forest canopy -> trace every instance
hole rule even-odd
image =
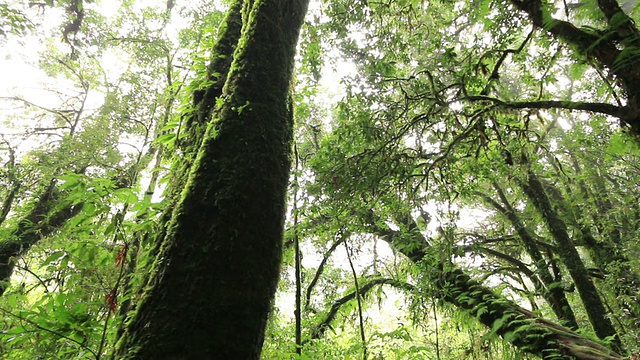
[[[543,1],[539,0],[397,1],[304,0],[144,1],[65,0],[34,2],[17,0],[0,3],[0,123],[0,357],[8,359],[246,359],[634,359],[640,356],[640,35],[637,25],[640,7],[636,0]]]

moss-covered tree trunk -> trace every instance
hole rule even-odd
[[[546,320],[523,308],[514,302],[502,297],[472,278],[454,264],[443,262],[434,257],[434,250],[429,243],[417,229],[417,225],[412,222],[407,230],[394,231],[372,220],[369,225],[373,232],[389,243],[393,249],[403,254],[410,260],[423,266],[423,274],[431,279],[437,288],[436,296],[474,317],[489,328],[496,334],[523,351],[538,356],[543,359],[622,360],[623,356],[569,329]],[[408,215],[403,219],[411,219]]]
[[[174,211],[170,225],[147,289],[118,346],[116,358],[132,359],[259,359],[267,319],[278,280],[292,132],[292,112],[288,99],[296,45],[308,0],[257,0],[244,5],[250,11],[244,20],[242,33],[221,98],[221,105],[204,138],[181,198]]]
[[[613,338],[613,343],[616,350],[621,351],[621,345],[616,330],[608,316],[605,306],[569,234],[565,222],[554,208],[538,176],[529,170],[526,182],[520,182],[523,191],[532,202],[544,220],[551,234],[556,242],[558,255],[566,267],[575,284],[589,319],[597,336],[602,339]]]

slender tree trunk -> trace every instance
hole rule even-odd
[[[180,201],[176,206],[146,293],[119,344],[116,357],[128,359],[259,359],[267,320],[277,283],[280,265],[286,193],[290,163],[290,148],[292,133],[292,109],[288,99],[296,45],[308,0],[258,0],[245,3],[245,9],[251,5],[233,61],[221,98],[223,102],[215,120],[209,125]]]
[[[580,192],[584,199],[592,198],[596,209],[592,216],[601,241],[598,241],[590,229],[576,221],[587,249],[589,250],[591,257],[599,270],[603,272],[607,278],[616,280],[610,282],[616,296],[616,302],[624,311],[627,318],[636,319],[640,317],[640,276],[632,267],[628,257],[624,253],[623,237],[618,220],[612,215],[614,207],[611,200],[609,192],[601,175],[593,169],[583,171],[575,154],[569,152],[574,170],[577,174],[589,176],[593,179],[594,188],[591,192],[583,179],[579,177],[578,181]],[[584,205],[576,205],[577,211],[576,218],[582,218]],[[594,166],[593,163],[584,167]]]
[[[566,267],[575,283],[577,289],[590,321],[597,336],[602,339],[613,337],[616,350],[621,351],[621,345],[615,328],[608,317],[607,312],[595,286],[592,281],[580,256],[568,233],[566,225],[552,205],[541,182],[533,172],[529,171],[527,175],[527,180],[520,183],[524,192],[533,203],[545,221],[550,232],[556,241],[558,254]]]
[[[294,263],[295,269],[295,308],[294,312],[295,320],[295,338],[296,352],[298,355],[302,355],[302,302],[302,255],[300,247],[300,240],[298,234],[299,218],[298,201],[299,181],[298,183],[299,157],[297,147],[294,145],[294,170],[295,172],[293,182],[293,221],[294,233],[293,238],[295,259]]]
[[[536,269],[536,274],[540,279],[537,287],[556,315],[564,325],[574,330],[578,330],[578,324],[572,309],[566,297],[562,288],[554,285],[555,280],[549,270],[549,266],[539,249],[530,231],[518,216],[515,210],[510,204],[503,191],[498,184],[494,182],[493,185],[497,192],[503,204],[501,205],[491,198],[483,195],[484,200],[490,204],[508,219],[518,234],[521,241],[528,255],[534,260]]]

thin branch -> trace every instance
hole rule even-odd
[[[469,252],[479,252],[484,253],[503,260],[510,264],[524,274],[530,278],[534,282],[538,281],[534,271],[533,271],[523,262],[511,256],[496,250],[487,247],[479,246],[471,245],[473,246],[466,246],[462,249]]]
[[[313,327],[310,340],[318,339],[322,337],[337,315],[341,307],[356,297],[356,290],[350,292],[341,298],[335,300],[331,308],[327,313],[323,320],[315,326]],[[378,285],[389,285],[399,289],[410,291],[414,289],[413,285],[390,278],[374,278],[361,286],[359,290],[360,297],[364,295]]]
[[[57,331],[50,329],[44,327],[30,320],[19,315],[17,315],[5,309],[1,308],[0,307],[0,311],[8,315],[18,319],[19,321],[28,323],[28,324],[33,326],[38,329],[52,334],[58,337],[74,343],[81,347],[81,348],[86,350],[90,352],[98,360],[98,354],[82,343]]]
[[[62,110],[54,109],[39,105],[23,98],[16,96],[12,96],[8,97],[0,97],[0,100],[6,100],[22,102],[24,104],[56,115],[63,119],[66,122],[71,125],[72,123],[68,116],[69,114],[73,114],[76,110]],[[34,131],[54,130],[61,129],[70,128],[65,126],[66,127],[48,128],[35,128]]]
[[[40,284],[44,289],[45,293],[49,293],[49,290],[46,283],[48,281],[52,279],[47,279],[47,281],[43,280],[40,276],[31,270],[26,266],[21,266],[17,264],[15,266],[19,269],[28,273],[34,277]],[[31,288],[32,291],[35,287],[35,286]]]
[[[492,71],[484,88],[481,93],[481,95],[488,95],[490,87],[492,80],[498,80],[500,76],[499,74],[499,70],[509,54],[516,54],[520,53],[531,39],[535,31],[535,26],[530,32],[525,39],[517,49],[512,49],[500,50],[502,54],[499,59],[496,63]],[[483,59],[481,57],[480,61]]]
[[[480,96],[468,96],[460,100],[475,101],[482,101],[489,102],[503,108],[514,109],[556,109],[577,110],[594,112],[613,116],[622,119],[632,115],[632,110],[627,107],[620,107],[606,103],[599,103],[568,101],[530,101],[508,102],[492,97],[478,95]]]
[[[355,295],[358,307],[359,327],[361,341],[363,348],[363,360],[367,360],[367,353],[366,338],[364,326],[363,310],[362,305],[362,296],[358,280],[358,278],[352,259],[352,253],[346,241],[343,242],[354,281],[355,291]]]
[[[307,288],[306,292],[305,303],[305,307],[309,308],[310,304],[310,300],[311,294],[314,288],[323,272],[326,265],[331,255],[336,249],[345,239],[343,236],[340,236],[331,246],[324,255],[323,259],[319,265],[314,277]]]

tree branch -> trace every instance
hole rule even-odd
[[[609,30],[615,33],[621,41],[623,40],[635,46],[640,46],[640,34],[634,22],[621,8],[616,0],[598,0],[598,6],[605,16],[609,26]]]
[[[356,297],[356,294],[363,296],[377,285],[389,285],[399,289],[410,291],[414,289],[413,285],[390,278],[375,278],[360,287],[358,291],[354,290],[348,293],[341,298],[335,300],[331,308],[327,313],[323,320],[312,328],[310,341],[321,338],[337,315],[341,307]]]
[[[306,290],[305,303],[305,307],[308,308],[310,304],[310,300],[312,291],[318,281],[320,277],[323,272],[327,262],[331,255],[336,249],[339,245],[345,241],[345,237],[340,236],[331,246],[324,255],[322,260],[318,267],[312,280]]]
[[[418,232],[404,233],[383,228],[382,226],[369,224],[375,227],[372,232],[388,242],[396,250],[402,253],[413,262],[424,266],[423,273],[431,278],[439,291],[437,296],[447,302],[468,313],[507,341],[526,352],[540,356],[544,359],[559,358],[557,355],[586,360],[604,359],[613,360],[621,360],[623,356],[565,327],[550,322],[541,318],[529,311],[495,293],[454,265],[438,261],[424,236]]]
[[[632,114],[632,110],[627,107],[620,107],[606,103],[598,103],[567,101],[530,101],[508,102],[492,97],[479,95],[477,96],[468,96],[460,100],[475,101],[477,102],[482,101],[489,102],[503,108],[514,109],[558,109],[575,110],[588,111],[613,116],[622,119],[627,117]]]

